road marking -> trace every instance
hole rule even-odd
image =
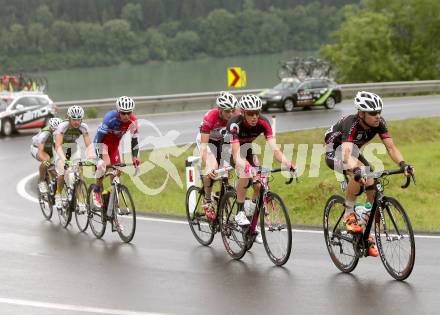
[[[133,315],[166,315],[162,313],[141,312],[127,310],[117,309],[111,309],[92,307],[83,306],[77,305],[64,304],[52,303],[36,301],[20,299],[4,298],[0,298],[0,303],[21,306],[27,306],[32,307],[52,309],[68,311],[72,311],[92,313],[105,314],[110,314]]]
[[[39,202],[38,199],[28,194],[25,188],[28,181],[32,178],[38,175],[38,171],[27,176],[20,180],[21,181],[17,184],[16,189],[17,193],[22,197],[32,202],[37,203]]]
[[[25,187],[27,182],[33,177],[38,175],[38,172],[29,175],[22,179],[17,185],[16,189],[19,195],[28,200],[35,203],[38,203],[38,199],[33,197],[25,191]],[[146,221],[157,222],[177,224],[188,224],[186,220],[182,219],[183,220],[173,219],[157,218],[141,216],[137,216],[136,220]],[[319,234],[323,234],[323,231],[319,230],[296,229],[292,229],[293,232],[298,233]],[[414,238],[429,239],[440,239],[440,235],[420,235],[416,234]]]

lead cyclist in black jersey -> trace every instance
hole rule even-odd
[[[367,196],[367,201],[373,204],[374,199],[373,178],[365,179],[364,176],[368,170],[369,165],[367,160],[359,153],[359,149],[378,134],[386,148],[389,155],[394,162],[400,166],[406,176],[409,176],[414,173],[414,168],[405,162],[401,153],[395,145],[387,128],[385,120],[380,116],[383,109],[383,100],[377,95],[371,92],[359,91],[353,100],[358,113],[344,117],[334,125],[328,129],[325,135],[326,151],[326,164],[332,169],[341,173],[343,172],[350,176],[346,192],[344,221],[346,225],[347,230],[353,233],[362,233],[362,227],[358,224],[356,216],[354,212],[354,206],[357,196],[361,191],[361,187],[365,187]],[[378,252],[373,240],[371,238],[371,245],[368,252],[370,256],[378,257]]]

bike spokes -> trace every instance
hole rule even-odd
[[[285,206],[281,198],[276,193],[270,193],[267,198],[267,201],[262,210],[265,212],[260,214],[260,223],[262,227],[261,231],[266,251],[269,257],[273,263],[280,266],[286,263],[290,256],[292,243],[292,232],[290,219]]]
[[[213,240],[215,231],[213,229],[213,224],[207,219],[202,206],[204,194],[202,189],[195,186],[191,186],[187,192],[186,199],[186,213],[188,222],[191,230],[194,236],[201,245],[207,246],[211,244]]]
[[[376,241],[380,254],[383,263],[388,272],[397,280],[404,280],[409,276],[413,269],[415,258],[415,242],[411,224],[407,215],[402,206],[393,198],[385,197],[383,210],[377,213],[376,224]]]
[[[357,265],[359,258],[356,252],[354,242],[355,244],[354,235],[347,231],[343,220],[343,216],[345,211],[344,202],[344,198],[340,196],[332,196],[328,201],[324,210],[324,218],[323,223],[325,240],[328,251],[332,260],[337,267],[339,269],[344,272],[351,272]]]

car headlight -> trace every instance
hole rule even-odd
[[[280,95],[276,95],[271,97],[272,100],[276,100],[277,101],[282,99],[282,96]]]

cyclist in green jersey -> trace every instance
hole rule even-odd
[[[39,181],[38,186],[40,193],[44,194],[48,192],[48,188],[46,180],[45,181],[48,168],[51,164],[53,157],[53,134],[62,120],[58,118],[51,118],[48,122],[47,126],[41,129],[32,139],[32,144],[30,150],[32,155],[37,161],[41,162],[39,168]]]
[[[84,117],[84,111],[82,107],[76,105],[69,107],[67,112],[68,120],[61,122],[55,132],[55,148],[57,156],[56,166],[57,176],[57,190],[55,196],[55,204],[57,208],[62,208],[61,192],[64,185],[64,168],[66,160],[71,157],[66,158],[64,148],[73,147],[79,137],[83,136],[83,137],[86,148],[86,154],[88,159],[97,159],[95,154],[87,125],[82,120]]]

